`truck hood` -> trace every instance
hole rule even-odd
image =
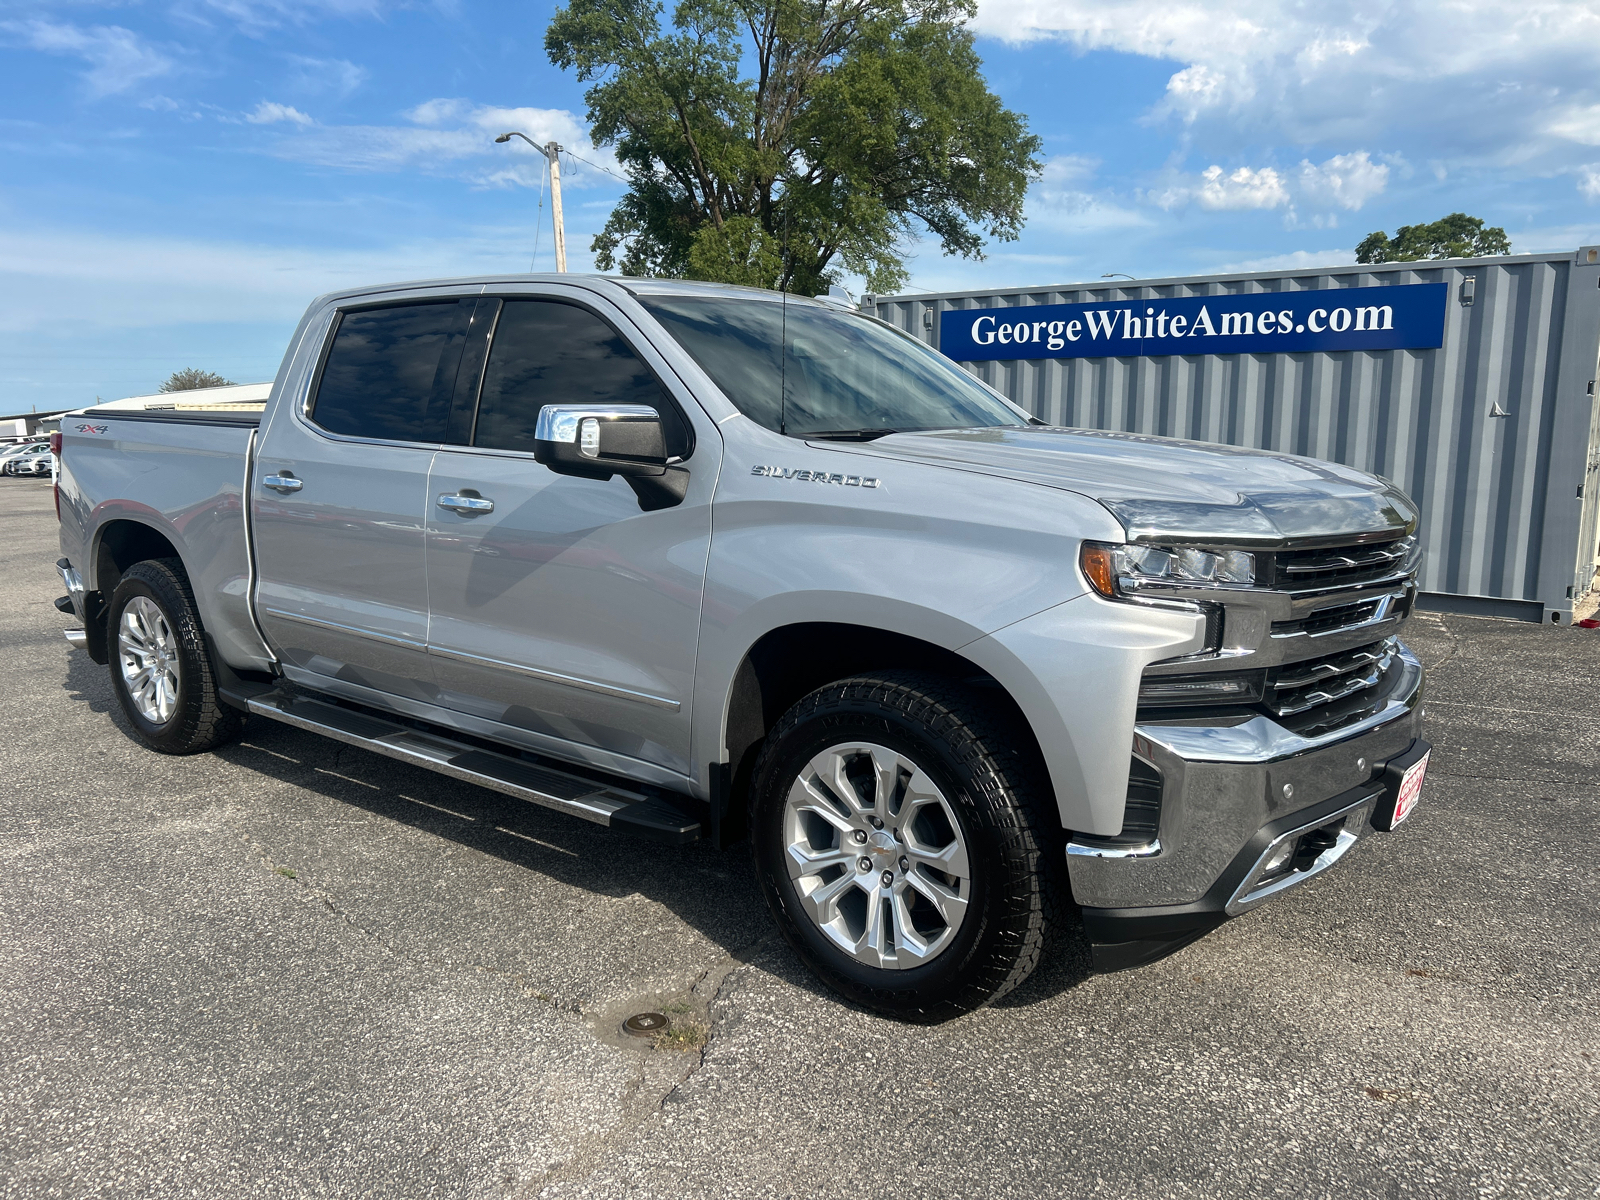
[[[1096,500],[1119,518],[1130,541],[1220,543],[1269,549],[1287,544],[1410,533],[1416,526],[1418,510],[1404,492],[1376,476],[1325,461],[1230,446],[1116,432],[1039,427],[939,431],[891,435],[870,443],[870,454],[926,462],[1070,490]]]

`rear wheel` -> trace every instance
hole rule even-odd
[[[113,594],[107,617],[111,653],[109,667],[113,692],[140,739],[151,749],[168,754],[199,753],[234,739],[242,729],[243,715],[221,702],[217,693],[216,677],[190,587],[179,559],[161,559],[136,563],[122,577]]]
[[[753,778],[754,852],[767,899],[789,943],[827,984],[858,1003],[908,1020],[938,1022],[979,1007],[1015,988],[1036,968],[1048,939],[1061,922],[1066,889],[1058,820],[1032,740],[978,691],[939,677],[909,672],[886,672],[833,683],[807,696],[781,719],[764,744]]]

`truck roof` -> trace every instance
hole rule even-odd
[[[628,277],[614,275],[566,273],[526,273],[510,275],[481,275],[405,281],[354,287],[327,293],[317,298],[317,305],[370,295],[411,290],[480,286],[489,289],[497,285],[536,283],[601,284],[620,288],[633,295],[689,295],[739,298],[756,301],[778,301],[783,294],[769,289],[691,280]],[[790,303],[814,304],[835,309],[847,307],[836,300],[814,299],[791,294],[787,297]]]

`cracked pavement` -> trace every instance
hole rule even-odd
[[[1433,669],[1428,705],[1435,756],[1421,806],[1400,834],[1369,839],[1326,876],[1148,969],[1086,979],[1070,951],[1000,1005],[935,1029],[897,1025],[848,1006],[817,987],[770,927],[744,853],[655,846],[283,726],[253,720],[241,742],[214,754],[174,760],[139,749],[112,701],[105,672],[62,641],[51,490],[44,481],[0,479],[0,639],[10,658],[0,801],[0,1196],[404,1197],[1043,1196],[1594,1196],[1600,1193],[1600,913],[1597,898],[1600,633],[1455,617],[1414,619],[1407,638]],[[622,1018],[657,1008],[710,1033],[704,1050],[658,1050],[618,1032]]]

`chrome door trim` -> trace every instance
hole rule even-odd
[[[289,621],[319,628],[323,628],[394,646],[421,651],[428,651],[426,644],[412,640],[339,623],[263,606],[261,611]]]
[[[651,694],[497,659],[447,649],[430,644],[426,651],[431,655],[479,666],[490,666],[540,680],[624,699],[633,700],[672,711],[681,709],[681,702]]]

